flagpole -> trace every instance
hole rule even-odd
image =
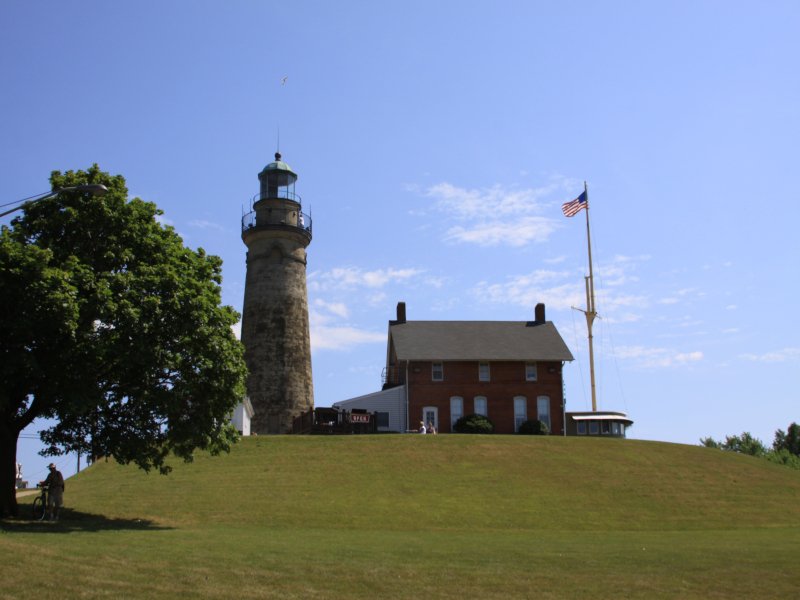
[[[585,278],[587,302],[587,309],[585,312],[587,322],[590,370],[591,391],[592,401],[592,411],[597,412],[595,372],[594,367],[593,338],[592,328],[594,320],[596,316],[595,305],[591,244],[589,220],[588,184],[584,182],[585,189],[586,205],[585,209],[586,215],[587,240],[589,267],[589,276]]]

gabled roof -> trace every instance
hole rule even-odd
[[[403,323],[390,322],[389,335],[398,360],[459,360],[570,361],[575,360],[552,322],[480,321],[408,321]]]

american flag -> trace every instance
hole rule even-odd
[[[588,205],[587,198],[587,193],[585,190],[579,197],[562,205],[562,211],[566,217],[572,217],[574,216]]]

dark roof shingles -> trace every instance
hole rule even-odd
[[[574,358],[552,322],[538,324],[512,321],[410,321],[389,326],[398,360],[539,360],[570,361]]]

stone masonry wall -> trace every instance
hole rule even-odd
[[[245,242],[248,246],[246,287],[242,320],[242,340],[245,346],[245,358],[250,372],[247,383],[247,389],[254,411],[251,430],[259,434],[285,433],[290,430],[293,418],[300,413],[313,407],[313,393],[306,279],[306,247],[308,240],[301,231],[286,229],[253,230],[246,233]]]

